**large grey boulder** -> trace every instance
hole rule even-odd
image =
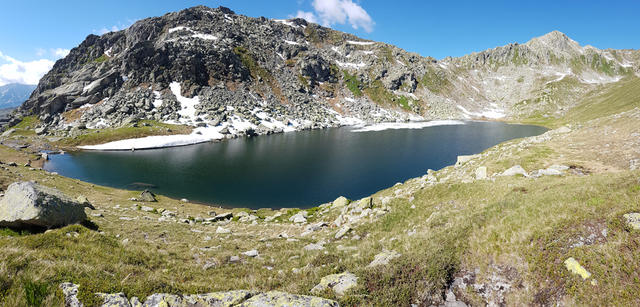
[[[144,190],[141,194],[140,197],[140,201],[149,202],[156,202],[155,194],[148,190]]]
[[[79,203],[58,190],[40,185],[33,182],[18,182],[10,185],[7,190],[4,197],[0,201],[0,226],[14,228],[47,228],[58,227],[83,222],[87,217],[83,208],[87,207],[94,209],[92,205],[88,203]]]
[[[271,292],[261,293],[252,297],[238,306],[243,307],[281,306],[286,307],[337,307],[340,305],[335,301],[317,297],[291,294],[277,291],[269,291]]]
[[[329,289],[330,289],[339,297],[343,296],[345,292],[351,289],[357,285],[357,281],[358,277],[351,273],[347,272],[345,272],[338,274],[334,274],[323,277],[319,283],[315,287],[311,289],[311,293],[315,294],[319,294]]]

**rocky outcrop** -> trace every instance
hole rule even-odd
[[[58,190],[40,185],[33,182],[18,182],[10,185],[7,190],[4,197],[0,201],[0,226],[4,227],[19,228],[46,228],[59,227],[71,224],[80,223],[87,219],[84,209],[85,207],[94,208],[87,202],[80,203],[65,195]]]
[[[180,295],[160,293],[150,295],[144,301],[140,301],[137,297],[127,298],[124,293],[107,294],[103,293],[96,293],[96,296],[103,300],[102,307],[108,307],[190,307],[194,306],[205,307],[229,307],[233,306],[252,307],[278,306],[303,307],[339,307],[338,303],[334,301],[318,297],[291,294],[277,291],[262,292],[242,290],[234,290],[236,291],[218,292],[205,294],[187,295]],[[64,283],[59,287],[62,289],[66,307],[83,307],[82,303],[78,300],[77,295],[79,286],[71,283]]]

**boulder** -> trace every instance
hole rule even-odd
[[[343,226],[342,228],[337,231],[334,238],[337,239],[338,239],[342,238],[345,234],[351,230],[352,229],[348,226]]]
[[[476,169],[475,176],[477,180],[483,180],[487,178],[487,169],[485,166],[481,166]]]
[[[343,296],[345,292],[354,287],[357,286],[357,277],[353,274],[348,272],[344,272],[339,274],[334,274],[323,277],[319,283],[315,287],[311,289],[311,292],[318,294],[324,292],[329,289],[331,290],[339,297]]]
[[[462,155],[457,157],[457,161],[455,165],[455,167],[459,167],[464,164],[476,158],[480,157],[480,155],[476,155]]]
[[[96,297],[97,296],[103,300],[102,306],[117,307],[127,307],[131,306],[131,305],[124,293],[107,294],[103,293],[96,293]]]
[[[46,228],[59,227],[71,224],[76,224],[84,221],[87,217],[84,211],[85,206],[94,210],[92,205],[86,202],[82,204],[55,189],[39,185],[34,182],[18,182],[10,185],[7,190],[4,197],[0,201],[0,226],[14,228]]]
[[[150,191],[148,190],[144,190],[140,195],[139,201],[149,202],[155,202],[157,201],[154,194]]]
[[[277,291],[269,291],[271,292],[261,293],[250,298],[238,306],[240,307],[285,306],[314,307],[337,307],[340,305],[335,301],[318,297],[291,294]]]
[[[501,175],[502,176],[510,176],[521,175],[527,177],[528,177],[528,175],[526,171],[519,165],[516,165],[504,171]]]
[[[62,283],[60,286],[61,290],[62,290],[65,303],[65,307],[82,307],[83,305],[79,300],[77,297],[78,293],[78,290],[79,286],[71,283],[66,282],[68,283]]]
[[[382,265],[386,265],[392,260],[401,256],[401,254],[395,251],[391,251],[385,250],[375,256],[373,261],[367,266],[370,267],[374,267]]]
[[[344,196],[340,196],[340,197],[333,201],[332,206],[336,208],[338,208],[346,206],[349,204],[349,200],[345,197]]]
[[[632,229],[636,230],[640,230],[640,213],[628,213],[623,215],[626,221],[627,226]]]

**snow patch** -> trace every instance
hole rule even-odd
[[[285,43],[291,45],[300,45],[300,44],[294,41],[284,40]]]
[[[366,42],[356,41],[352,41],[348,40],[347,42],[348,44],[357,45],[372,45],[376,43],[374,42]]]
[[[503,110],[497,107],[497,105],[493,104],[492,105],[492,109],[487,110],[482,112],[471,112],[467,110],[467,109],[460,105],[457,105],[457,108],[461,110],[466,116],[468,118],[472,116],[475,117],[481,117],[493,119],[499,119],[505,117],[506,115]]]
[[[366,64],[362,62],[358,63],[348,63],[344,62],[336,61],[336,64],[341,67],[344,68],[351,68],[358,69],[362,68],[366,66]]]
[[[158,91],[153,91],[154,97],[155,98],[153,102],[153,107],[157,109],[161,107],[163,103],[163,101],[161,98],[161,93]]]
[[[190,36],[192,37],[207,40],[216,40],[219,39],[215,36],[211,34],[197,33]]]
[[[428,127],[438,126],[455,125],[462,125],[466,124],[462,121],[454,120],[435,120],[437,121],[419,122],[393,123],[383,123],[367,126],[357,129],[352,130],[352,132],[359,132],[380,131],[394,129],[394,130],[401,129],[422,129]]]
[[[181,86],[179,82],[173,82],[169,85],[172,92],[176,97],[182,108],[177,112],[181,117],[179,122],[186,123],[190,119],[195,119],[195,112],[196,114],[195,106],[200,103],[198,95],[192,98],[188,98],[181,95]]]
[[[175,33],[173,32],[184,30],[190,31],[192,30],[188,27],[182,26],[177,26],[179,27],[170,28],[168,31],[168,33]]]

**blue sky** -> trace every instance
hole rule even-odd
[[[583,45],[589,44],[601,48],[640,49],[640,17],[640,1],[561,1],[419,1],[397,0],[393,1],[369,0],[214,0],[205,1],[179,0],[158,0],[152,1],[134,0],[88,1],[84,0],[46,1],[21,0],[3,2],[0,17],[0,85],[14,80],[33,83],[58,59],[92,33],[97,34],[124,28],[139,19],[155,16],[200,4],[215,7],[221,5],[229,7],[237,13],[254,17],[283,18],[302,16],[333,28],[355,34],[364,38],[391,43],[409,51],[440,59],[447,56],[458,56],[513,42],[523,43],[534,37],[558,29]]]

